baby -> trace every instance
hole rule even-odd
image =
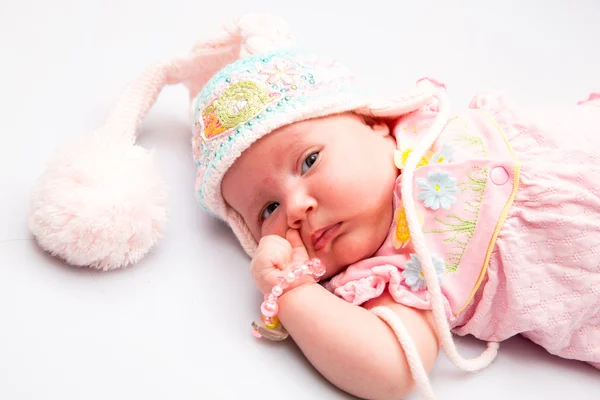
[[[290,335],[313,365],[333,384],[354,395],[369,399],[399,399],[417,388],[425,398],[434,398],[427,376],[441,348],[457,367],[474,372],[492,363],[501,341],[519,333],[558,356],[585,361],[600,369],[600,98],[598,94],[562,112],[538,116],[516,109],[500,94],[477,95],[465,111],[451,110],[444,85],[432,79],[422,79],[413,90],[389,100],[377,100],[363,92],[353,76],[337,62],[292,49],[286,24],[278,18],[251,14],[226,27],[223,36],[196,45],[190,55],[153,66],[129,87],[103,129],[54,158],[35,190],[30,228],[43,248],[73,265],[112,269],[138,262],[158,240],[165,222],[165,190],[143,149],[133,145],[141,121],[165,85],[183,83],[190,89],[194,156],[198,170],[196,190],[201,206],[228,223],[251,258],[250,271],[259,290],[265,294],[261,319],[253,323],[254,335],[278,341]],[[489,342],[487,350],[477,359],[467,360],[458,355],[450,333],[473,336]]]

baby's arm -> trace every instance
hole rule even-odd
[[[305,355],[317,370],[332,383],[347,392],[362,398],[382,400],[404,398],[412,389],[414,383],[403,350],[389,326],[367,309],[382,305],[387,306],[401,318],[415,343],[427,372],[431,371],[439,350],[432,314],[428,311],[417,310],[395,303],[387,292],[378,298],[366,303],[364,308],[350,304],[334,295],[321,286],[313,283],[297,287],[281,297],[279,316],[281,321]]]

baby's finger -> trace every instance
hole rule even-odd
[[[267,268],[272,267],[281,270],[286,268],[291,256],[292,249],[290,244],[283,237],[273,235],[272,236],[266,237],[261,240],[261,244],[257,258],[260,260],[260,264]]]
[[[291,265],[299,265],[305,263],[309,258],[309,256],[298,231],[293,229],[289,229],[286,234],[286,238],[292,247]]]

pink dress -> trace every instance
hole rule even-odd
[[[584,361],[600,369],[600,95],[594,95],[577,106],[555,112],[539,114],[526,113],[511,107],[502,95],[487,94],[475,97],[467,111],[451,118],[436,142],[415,172],[414,197],[417,210],[441,287],[447,318],[454,333],[496,342],[521,334],[557,356]],[[355,264],[325,284],[330,291],[354,304],[361,304],[388,290],[396,302],[423,309],[431,308],[426,286],[411,244],[403,210],[400,177],[394,195],[395,216],[388,238],[374,257]],[[399,149],[395,161],[399,168],[420,136],[437,110],[434,103],[424,109],[400,118],[394,130]]]

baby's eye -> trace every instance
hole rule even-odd
[[[318,152],[314,152],[309,155],[303,162],[302,167],[301,165],[302,174],[306,173],[312,166],[316,161],[319,153]]]
[[[265,207],[261,213],[260,218],[261,222],[267,219],[276,209],[279,205],[279,203],[275,202],[269,204]]]

